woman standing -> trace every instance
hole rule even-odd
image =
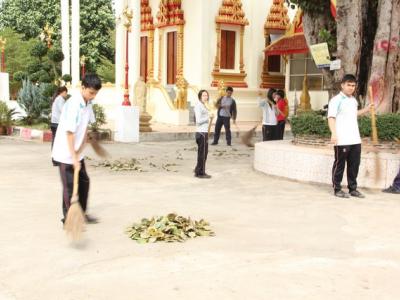
[[[200,178],[211,178],[211,175],[206,174],[205,169],[208,151],[208,138],[209,116],[209,112],[206,105],[208,104],[209,98],[209,93],[205,90],[201,90],[198,94],[198,98],[199,100],[196,104],[194,110],[195,114],[196,126],[196,142],[198,146],[197,163],[195,170],[195,177]]]
[[[262,130],[263,136],[263,141],[276,140],[277,138],[277,116],[278,112],[275,105],[274,98],[276,90],[272,88],[267,91],[267,99],[264,99],[259,102],[259,106],[262,108],[263,112]]]
[[[52,137],[51,150],[53,147],[53,145],[57,130],[58,125],[60,118],[61,112],[66,100],[68,91],[66,87],[62,86],[63,87],[58,87],[58,88],[52,100],[52,104],[51,121],[50,127],[52,132]],[[53,165],[57,167],[57,164],[53,159]]]
[[[277,122],[278,120],[277,127],[277,139],[279,140],[283,140],[285,127],[286,119],[287,118],[288,106],[287,99],[285,98],[285,94],[283,90],[278,90],[275,94],[274,100],[275,100],[277,108],[279,113],[277,117]]]

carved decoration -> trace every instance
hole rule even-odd
[[[281,33],[285,33],[289,26],[290,20],[288,15],[288,11],[284,4],[285,0],[274,0],[269,12],[267,19],[264,26],[264,32],[265,36],[270,34]]]
[[[182,8],[181,9],[182,0],[161,0],[160,3],[159,7],[159,11],[157,14],[157,21],[158,19],[157,27],[160,28],[170,26],[183,25],[185,24],[184,17],[184,12]]]
[[[149,5],[149,0],[141,0],[141,31],[145,31],[154,30],[155,28],[153,20],[152,11],[150,6]]]
[[[239,25],[245,26],[249,24],[248,20],[245,18],[245,14],[242,8],[242,4],[240,0],[223,0],[222,6],[219,10],[219,14],[216,18],[216,23],[224,24],[228,24]]]

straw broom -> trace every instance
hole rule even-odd
[[[87,135],[87,140],[90,144],[97,155],[102,158],[106,158],[110,156],[108,152],[104,149],[98,141],[93,134],[89,133]]]
[[[258,122],[253,128],[246,132],[242,135],[241,140],[243,144],[249,147],[254,147],[254,144],[252,140],[257,127],[261,124],[259,123]]]
[[[80,204],[78,200],[78,188],[79,168],[74,168],[73,192],[71,200],[71,204],[68,210],[64,228],[65,228],[66,232],[71,238],[72,241],[78,241],[81,239],[82,233],[84,229],[85,223],[85,219],[83,211]]]
[[[375,107],[373,104],[370,109],[371,121],[372,138],[372,142],[373,146],[376,146],[378,143],[378,133],[376,123]],[[376,182],[381,178],[379,154],[377,149],[374,147],[374,152],[375,160],[375,180]],[[374,104],[374,100],[373,95],[372,86],[369,86],[368,90],[370,101],[370,103]]]

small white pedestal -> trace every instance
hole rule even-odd
[[[0,101],[8,102],[10,100],[9,89],[9,74],[7,73],[2,73],[1,71],[0,76]]]
[[[127,143],[134,142],[139,142],[139,107],[135,106],[119,106],[116,111],[116,117],[115,122],[116,128],[115,136],[114,140],[118,142],[123,142]]]

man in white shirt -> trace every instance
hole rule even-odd
[[[89,178],[86,172],[83,153],[82,153],[86,138],[89,123],[95,122],[95,118],[91,102],[95,97],[101,88],[101,81],[97,75],[93,74],[87,74],[82,81],[82,86],[79,92],[72,96],[66,103],[63,108],[55,138],[52,153],[53,160],[59,163],[60,172],[63,189],[63,207],[64,221],[69,208],[73,189],[73,176],[75,168],[79,170],[79,187],[78,192],[79,198],[79,202],[84,212],[86,211],[89,188]],[[97,223],[96,219],[86,215],[86,219],[88,223]]]
[[[332,179],[335,197],[348,198],[351,196],[361,198],[366,197],[357,190],[357,178],[361,156],[361,140],[358,125],[357,117],[369,111],[372,104],[368,105],[364,109],[358,110],[358,101],[353,97],[356,87],[356,79],[354,75],[348,74],[343,77],[341,84],[341,92],[330,100],[328,111],[328,122],[331,133],[331,141],[334,145],[335,159],[332,170]],[[344,192],[341,188],[341,183],[346,163],[347,161],[347,177],[349,194]]]

